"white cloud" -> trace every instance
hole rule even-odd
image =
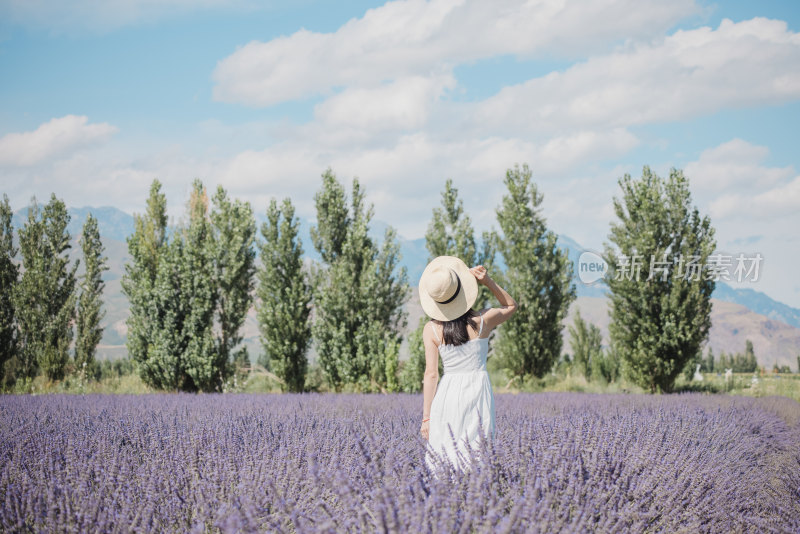
[[[454,77],[449,76],[431,77],[411,76],[372,88],[350,88],[324,101],[315,107],[315,118],[330,127],[345,127],[375,131],[400,129],[405,130],[422,128],[427,122],[431,108],[447,88],[455,87]]]
[[[215,82],[214,95],[217,100],[262,106],[319,95],[329,95],[338,87],[371,86],[406,77],[440,75],[442,68],[449,69],[460,63],[507,54],[529,57],[545,54],[567,57],[592,52],[605,45],[626,39],[648,38],[667,29],[683,17],[699,12],[693,0],[678,0],[667,3],[655,0],[610,0],[603,2],[540,0],[528,2],[509,0],[495,2],[444,0],[391,2],[366,12],[362,18],[351,20],[333,33],[318,33],[304,30],[266,42],[250,42],[219,62],[213,74]]]
[[[67,2],[60,0],[7,0],[0,4],[0,15],[7,22],[28,26],[45,28],[57,33],[80,33],[87,30],[100,33],[132,25],[151,22],[163,18],[193,11],[204,10],[221,7],[239,9],[248,7],[251,2],[244,0],[71,0]]]
[[[473,119],[476,125],[521,131],[554,132],[577,127],[589,129],[619,127],[676,120],[712,113],[724,108],[777,104],[800,98],[800,35],[787,30],[786,22],[756,18],[738,23],[725,19],[715,31],[707,27],[675,33],[654,44],[637,44],[616,53],[591,58],[562,72],[555,72],[502,90],[496,95],[479,104]]]
[[[767,147],[754,145],[737,138],[702,152],[698,161],[688,163],[683,170],[693,190],[699,193],[698,198],[707,204],[709,214],[714,220],[735,219],[775,221],[783,217],[800,215],[800,178],[792,166],[781,168],[764,166],[764,162],[770,154]]]
[[[762,146],[756,146],[738,138],[702,152],[698,161],[691,162],[685,166],[684,173],[690,180],[693,189],[703,192],[715,192],[745,189],[759,191],[792,177],[794,171],[792,167],[779,168],[765,167],[761,164],[769,156],[769,148]]]
[[[709,207],[712,217],[722,219],[731,217],[751,219],[756,218],[768,220],[774,220],[787,215],[794,215],[796,219],[800,219],[800,175],[797,175],[789,182],[755,195],[727,194],[712,202]],[[799,224],[800,220],[797,220],[794,225]]]
[[[73,151],[105,141],[118,130],[115,126],[105,123],[89,124],[86,116],[69,115],[59,118],[55,118],[41,125],[34,131],[18,133],[10,133],[0,138],[0,165],[9,166],[32,166],[67,154]]]
[[[518,138],[454,139],[445,140],[420,132],[401,135],[393,142],[378,146],[326,144],[324,137],[309,137],[302,135],[261,151],[247,151],[236,156],[219,179],[235,195],[258,198],[291,196],[298,205],[298,214],[309,217],[313,215],[313,193],[318,188],[320,174],[329,166],[347,184],[354,176],[359,178],[381,219],[396,226],[403,235],[417,237],[423,234],[433,206],[437,204],[442,186],[447,178],[452,178],[461,189],[469,208],[487,220],[475,222],[479,230],[488,228],[501,193],[506,170],[515,163],[530,163],[536,182],[568,175],[570,171],[592,162],[601,161],[621,155],[637,144],[637,139],[624,129],[607,132],[581,132],[556,138],[540,144]],[[548,199],[550,207],[557,201]]]

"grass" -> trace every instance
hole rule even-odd
[[[703,382],[695,382],[687,383],[683,380],[677,384],[676,388],[682,391],[697,391],[715,393],[725,393],[757,397],[774,396],[785,396],[800,402],[800,374],[792,374],[767,372],[765,373],[735,373],[730,381],[726,382],[724,375],[719,376],[715,373],[703,373],[704,378]],[[754,376],[757,380],[753,380]]]
[[[761,373],[734,373],[727,383],[724,374],[703,373],[704,381],[686,381],[683,376],[679,376],[675,384],[674,392],[698,392],[702,393],[740,395],[756,397],[777,396],[784,396],[800,402],[800,374],[765,372]],[[552,391],[557,392],[616,393],[647,393],[648,391],[623,379],[610,383],[587,380],[584,376],[573,373],[563,369],[539,379],[532,379],[522,383],[518,380],[510,381],[503,371],[494,367],[489,360],[489,370],[494,391],[498,393],[542,392]],[[755,375],[758,381],[752,381]]]
[[[138,394],[153,393],[157,391],[145,384],[137,374],[127,374],[118,376],[107,377],[100,380],[83,380],[73,375],[68,376],[61,380],[50,380],[41,374],[31,381],[29,380],[18,381],[9,393],[22,394],[60,393],[78,394],[97,393],[122,394]]]
[[[768,372],[758,375],[751,373],[735,373],[727,383],[723,374],[703,373],[704,380],[687,382],[681,375],[676,382],[674,392],[694,392],[751,396],[755,397],[784,396],[800,402],[800,374],[782,374]],[[627,393],[648,393],[644,389],[623,379],[608,384],[591,380],[563,369],[539,379],[528,379],[523,383],[518,380],[510,381],[502,370],[494,368],[490,359],[489,372],[495,393],[546,392]],[[32,381],[18,382],[9,393],[25,394],[60,393],[78,394],[95,393],[122,394],[142,394],[158,392],[142,381],[138,374],[133,373],[105,377],[97,381],[85,381],[72,374],[59,381],[51,381],[40,375]],[[281,393],[280,383],[270,374],[256,370],[230,379],[225,388],[225,392],[248,393]],[[322,378],[317,369],[310,369],[314,390],[323,391],[327,389],[321,384]],[[758,381],[752,381],[755,375]]]

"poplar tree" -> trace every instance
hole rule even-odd
[[[128,241],[132,260],[127,266],[122,288],[131,302],[128,342],[129,353],[138,364],[140,375],[147,384],[157,388],[190,391],[219,391],[233,371],[231,352],[240,341],[239,331],[251,302],[253,262],[254,219],[249,204],[229,201],[224,190],[219,187],[214,199],[214,211],[210,212],[208,196],[201,180],[194,180],[186,211],[186,218],[169,240],[166,236],[166,199],[160,192],[160,184],[157,180],[152,183],[147,215],[135,217],[136,229]],[[220,327],[219,337],[214,332],[215,319]]]
[[[705,370],[708,372],[714,372],[715,368],[714,361],[714,355],[711,347],[709,347],[708,350],[705,365]]]
[[[406,269],[399,266],[399,246],[394,229],[387,228],[382,245],[376,245],[368,235],[369,223],[373,215],[373,206],[365,206],[364,195],[357,179],[353,180],[351,202],[348,210],[346,192],[329,168],[323,175],[322,189],[314,196],[317,209],[317,225],[311,228],[312,240],[323,261],[323,265],[314,278],[314,306],[316,317],[312,329],[318,348],[320,365],[327,380],[338,392],[347,384],[364,391],[386,390],[387,386],[396,387],[396,377],[387,377],[387,371],[395,369],[401,329],[405,326],[405,315],[402,306],[408,292]]]
[[[51,380],[62,380],[69,358],[69,347],[73,337],[71,324],[75,316],[75,295],[76,275],[79,259],[71,267],[67,251],[71,248],[68,227],[70,217],[64,203],[52,193],[50,202],[41,211],[34,197],[25,226],[19,231],[19,238],[23,272],[15,293],[15,306],[21,342],[20,376],[33,379],[40,369]]]
[[[249,357],[245,348],[234,353],[234,348],[242,342],[240,331],[253,300],[255,265],[255,241],[256,225],[253,211],[249,203],[237,200],[231,201],[222,187],[218,186],[213,202],[211,217],[214,235],[213,243],[215,272],[214,277],[217,293],[217,303],[216,320],[220,327],[220,334],[217,340],[217,350],[225,362],[240,364],[249,364]]]
[[[0,205],[0,387],[5,383],[7,376],[5,372],[6,363],[14,359],[17,353],[17,340],[18,336],[13,295],[18,281],[19,273],[18,265],[14,261],[17,251],[14,245],[12,220],[13,214],[7,195],[3,194],[3,201]]]
[[[196,179],[192,185],[192,191],[187,207],[188,222],[179,229],[176,240],[182,239],[182,246],[178,248],[180,255],[176,258],[179,288],[177,294],[184,316],[179,343],[183,370],[191,379],[188,389],[194,391],[220,391],[231,370],[226,354],[219,350],[213,330],[213,324],[219,295],[215,281],[218,248],[209,214],[209,200],[205,188],[200,180]]]
[[[75,359],[76,369],[80,371],[84,364],[90,376],[97,377],[99,370],[96,365],[95,356],[96,348],[102,337],[103,329],[100,324],[105,315],[102,299],[105,284],[102,279],[102,273],[107,270],[107,258],[103,256],[104,250],[98,227],[98,221],[89,213],[82,230],[80,241],[84,260],[84,272],[80,285],[81,290],[77,305]]]
[[[161,192],[161,183],[156,179],[151,183],[146,212],[142,215],[134,214],[135,231],[127,239],[128,249],[131,259],[125,266],[125,271],[121,283],[122,289],[129,302],[129,316],[126,322],[128,328],[126,345],[130,358],[136,362],[140,377],[147,384],[153,387],[167,389],[178,389],[180,385],[179,355],[175,350],[177,345],[170,342],[176,333],[175,329],[182,321],[182,313],[176,305],[176,289],[173,285],[173,262],[168,261],[173,254],[167,236],[166,196]]]
[[[276,199],[272,199],[267,210],[267,221],[260,226],[263,241],[259,242],[261,266],[258,271],[257,302],[256,308],[264,351],[259,363],[283,380],[282,389],[294,392],[304,391],[308,362],[306,354],[311,338],[310,312],[311,290],[303,264],[303,247],[298,235],[299,222],[290,199],[286,198],[279,209]]]
[[[608,383],[614,382],[620,377],[620,364],[619,357],[611,350],[601,350],[594,355],[591,362],[591,374],[592,378],[602,380]]]
[[[600,330],[596,325],[586,322],[581,316],[577,309],[573,325],[568,326],[570,337],[570,343],[573,354],[573,361],[577,371],[581,374],[588,378],[591,376],[592,369],[597,365],[596,359],[602,357],[602,335]]]
[[[497,247],[506,264],[506,272],[499,279],[501,284],[518,303],[517,313],[499,331],[495,346],[499,366],[505,369],[511,377],[525,378],[531,375],[540,378],[550,371],[559,358],[562,347],[562,322],[571,303],[577,297],[572,278],[572,265],[565,249],[557,248],[557,235],[547,228],[545,219],[541,214],[542,195],[531,179],[532,174],[527,165],[507,170],[505,181],[507,192],[496,212],[502,235],[497,237]]]
[[[757,359],[755,355],[752,341],[748,339],[746,340],[744,372],[755,372],[758,367]]]
[[[609,289],[611,323],[610,328],[611,346],[621,357],[624,375],[634,383],[654,393],[672,391],[677,377],[688,364],[696,360],[710,328],[711,296],[716,284],[707,269],[708,259],[715,247],[714,230],[708,217],[701,217],[696,207],[692,208],[688,182],[681,170],[671,169],[669,179],[663,179],[644,166],[641,179],[635,180],[627,174],[618,181],[623,195],[613,200],[617,221],[611,224],[610,240],[614,247],[606,242],[604,255],[609,268],[605,278]]]
[[[452,179],[448,179],[442,192],[441,206],[434,208],[426,234],[426,247],[429,253],[428,262],[441,255],[460,257],[468,266],[484,265],[492,277],[496,274],[492,272],[495,253],[491,232],[483,232],[483,243],[480,251],[476,244],[471,219],[464,210],[462,201],[458,196],[458,189],[454,187]],[[409,345],[410,357],[403,367],[401,379],[402,389],[407,392],[421,392],[426,362],[422,335],[424,327],[430,319],[426,316],[422,316],[414,332],[409,335]],[[491,294],[485,286],[479,286],[479,294],[474,307],[480,310],[488,306]],[[443,372],[441,359],[439,361],[439,374]]]

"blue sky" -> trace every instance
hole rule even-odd
[[[313,218],[313,193],[328,165],[345,181],[358,176],[377,214],[407,238],[421,238],[446,178],[453,178],[478,230],[489,229],[502,194],[505,170],[517,163],[528,163],[544,196],[543,211],[551,228],[596,251],[607,238],[618,178],[626,172],[638,177],[644,164],[664,175],[677,166],[689,177],[694,201],[716,226],[719,250],[731,254],[760,252],[764,258],[761,280],[744,284],[800,308],[800,281],[794,271],[800,260],[800,164],[796,130],[800,113],[800,2],[608,0],[593,2],[543,0],[532,2],[271,2],[199,0],[125,0],[61,2],[32,0],[0,2],[0,177],[15,210],[54,191],[71,206],[115,206],[130,213],[142,211],[151,180],[163,181],[173,217],[180,215],[194,176],[212,187],[219,183],[263,212],[270,197],[291,196],[302,217]]]

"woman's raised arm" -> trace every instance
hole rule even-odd
[[[484,325],[490,330],[501,324],[511,317],[516,310],[517,304],[513,298],[489,276],[484,266],[480,265],[469,269],[476,278],[479,284],[486,286],[499,301],[501,307],[488,309],[483,314]]]

